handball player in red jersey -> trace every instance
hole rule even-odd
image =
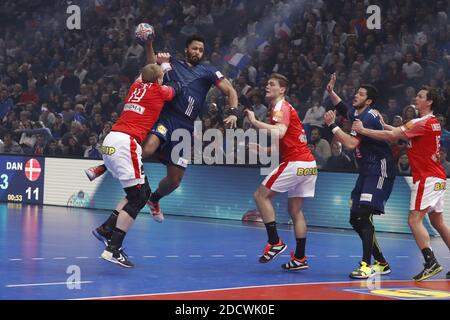
[[[291,253],[291,261],[281,266],[286,270],[299,270],[308,268],[307,259],[305,255],[306,234],[307,229],[302,209],[304,198],[314,196],[317,173],[316,162],[307,145],[307,140],[304,129],[295,109],[285,100],[285,95],[288,89],[288,80],[284,75],[274,73],[270,76],[266,88],[266,99],[271,106],[270,124],[262,122],[256,119],[253,111],[246,110],[246,114],[254,127],[269,130],[270,134],[276,134],[279,138],[279,150],[282,162],[262,183],[254,195],[255,201],[266,227],[268,238],[268,242],[258,262],[267,263],[283,252],[288,246],[279,238],[276,227],[275,211],[272,204],[272,197],[279,193],[288,192],[288,210],[293,222],[296,241],[296,251]]]

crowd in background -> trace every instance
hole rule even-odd
[[[246,108],[252,109],[260,120],[266,120],[269,109],[264,99],[265,83],[272,71],[282,73],[290,79],[290,87],[287,98],[297,111],[305,126],[309,146],[316,158],[320,168],[335,171],[352,171],[357,170],[353,153],[334,140],[323,120],[324,113],[333,107],[325,89],[332,72],[337,74],[336,92],[350,105],[355,91],[361,83],[371,83],[379,90],[379,98],[375,105],[387,123],[396,127],[418,116],[413,102],[417,91],[425,84],[440,88],[444,99],[434,111],[443,126],[441,160],[448,174],[450,170],[447,153],[450,147],[450,124],[446,120],[450,115],[450,48],[449,7],[447,1],[390,0],[370,2],[381,7],[381,30],[368,30],[366,21],[368,16],[365,1],[321,0],[213,0],[155,1],[131,0],[83,0],[71,2],[81,7],[81,30],[69,30],[66,25],[66,1],[51,5],[46,1],[4,0],[0,4],[0,137],[0,153],[100,158],[99,146],[120,115],[128,89],[145,62],[145,50],[134,38],[134,27],[141,22],[148,22],[156,29],[155,50],[183,56],[186,37],[198,33],[206,39],[205,62],[215,65],[231,80],[239,96],[239,128],[248,129],[251,125],[242,112]],[[223,119],[227,114],[227,100],[214,88],[209,92],[202,120],[204,130],[211,128],[223,129]],[[391,145],[399,174],[410,174],[405,142],[400,141]],[[349,133],[351,123],[339,117],[339,125]]]

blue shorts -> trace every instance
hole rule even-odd
[[[395,178],[385,178],[381,176],[373,176],[359,175],[354,188],[351,194],[352,204],[351,210],[354,211],[360,208],[360,206],[365,206],[374,209],[374,214],[384,214],[384,208],[386,203],[389,198],[393,188]]]
[[[194,123],[188,119],[181,119],[175,116],[168,114],[161,114],[161,115],[154,127],[152,128],[151,133],[157,136],[161,142],[159,149],[159,160],[166,165],[172,164],[184,169],[186,168],[190,159],[187,159],[188,155],[183,152],[183,149],[172,156],[172,150],[177,144],[183,141],[182,137],[176,141],[172,141],[172,135],[175,130],[180,129],[185,129],[192,139],[192,134],[194,130]]]

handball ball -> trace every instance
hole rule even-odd
[[[138,42],[143,43],[154,40],[155,34],[154,27],[147,23],[140,23],[136,28],[135,32],[135,36],[138,41]]]

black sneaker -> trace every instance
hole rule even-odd
[[[446,278],[449,279],[450,279],[450,270],[448,273],[447,271]]]
[[[113,249],[108,246],[103,252],[101,255],[102,258],[113,263],[118,264],[123,267],[127,268],[131,268],[135,266],[134,265],[128,258],[127,254],[125,253],[123,248],[117,249]]]
[[[278,243],[273,245],[269,243],[265,246],[263,253],[263,255],[259,258],[259,262],[262,263],[266,263],[272,260],[277,256],[283,252],[287,247],[286,243],[285,245],[280,239]]]
[[[432,261],[424,264],[424,268],[422,272],[412,278],[416,281],[422,281],[431,277],[437,274],[443,270],[442,266],[440,266],[436,259]]]
[[[92,233],[93,235],[106,246],[108,246],[112,236],[112,232],[103,227],[103,225],[92,231]]]

